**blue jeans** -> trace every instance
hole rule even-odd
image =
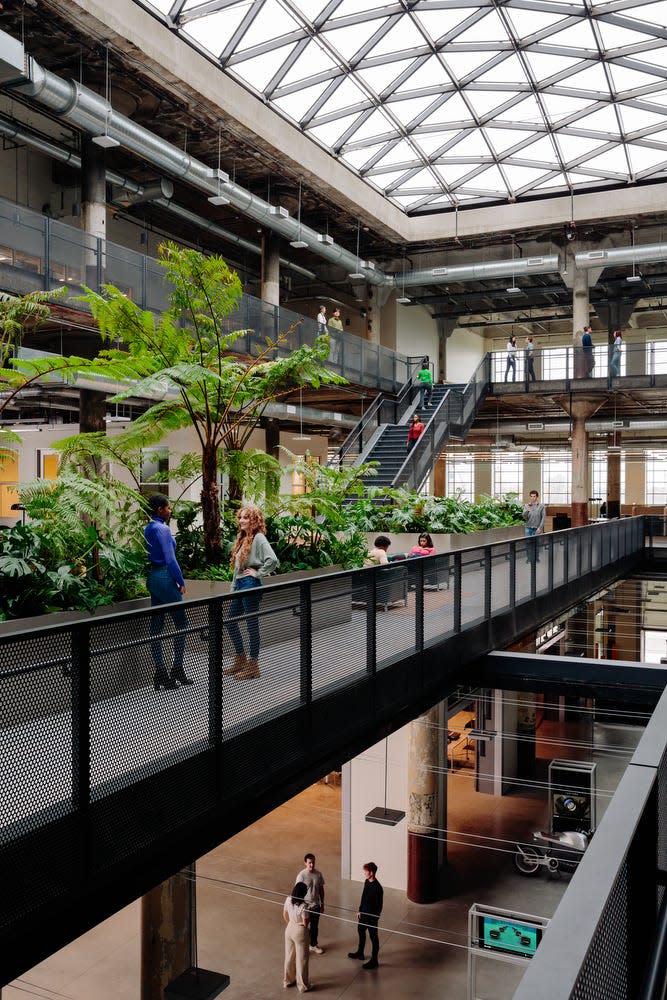
[[[249,643],[249,658],[257,660],[259,654],[260,644],[259,622],[257,616],[261,601],[262,593],[252,592],[263,585],[259,578],[250,576],[237,577],[234,592],[239,594],[231,603],[229,610],[229,620],[225,623],[237,656],[245,655],[244,644],[239,625],[236,618],[242,615],[247,615],[246,621]]]
[[[534,554],[538,563],[539,561],[539,548],[538,543],[535,543],[533,554],[528,553],[527,563],[532,561],[532,555]],[[536,535],[537,529],[538,528],[525,526],[524,531],[526,537],[532,537]]]
[[[168,612],[152,614],[150,623],[151,649],[157,673],[166,673],[163,644],[158,638],[163,633],[166,614],[170,614],[175,630],[185,630],[188,626],[188,619],[184,608],[171,608]],[[152,607],[183,601],[183,597],[168,569],[164,567],[154,567],[149,570],[147,581]],[[185,635],[181,634],[174,637],[174,658],[172,675],[177,676],[183,673],[183,667],[185,644]]]
[[[432,384],[422,383],[419,386],[419,391],[420,395],[419,400],[419,408],[421,409],[424,404],[424,399],[426,399],[426,404],[430,405],[433,389]]]

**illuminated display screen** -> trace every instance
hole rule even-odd
[[[479,946],[484,948],[530,958],[534,955],[542,935],[542,929],[533,925],[487,916],[479,916]]]

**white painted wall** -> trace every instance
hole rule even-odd
[[[404,890],[407,886],[407,817],[393,827],[367,822],[364,816],[373,808],[385,805],[385,741],[381,741],[351,761],[343,770],[343,801],[349,804],[349,811],[343,811],[342,841],[348,845],[348,851],[344,850],[343,855],[349,854],[349,870],[342,873],[343,877],[363,882],[362,864],[372,860],[378,865],[378,879],[384,886]],[[408,759],[408,727],[404,727],[387,738],[387,807],[407,811],[408,795],[407,763]]]
[[[438,376],[437,368],[438,356],[438,339],[435,321],[427,310],[421,306],[406,306],[395,304],[397,329],[395,350],[407,356],[428,356],[430,360],[436,367],[436,380]]]
[[[483,357],[485,352],[484,339],[472,331],[456,328],[446,342],[446,378],[448,382],[466,383]]]

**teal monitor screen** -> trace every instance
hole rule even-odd
[[[485,916],[480,916],[479,925],[479,946],[483,948],[529,958],[534,955],[542,935],[542,928],[533,925],[495,917]]]

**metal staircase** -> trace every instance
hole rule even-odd
[[[377,475],[367,478],[366,483],[370,486],[392,487],[403,486],[419,489],[429,475],[438,456],[452,437],[463,439],[473,422],[480,404],[491,388],[491,357],[487,353],[466,385],[434,384],[431,405],[420,410],[418,406],[419,389],[415,379],[406,383],[395,400],[379,396],[350,434],[339,451],[332,460],[332,464],[347,465],[359,465],[371,461],[378,462]],[[419,412],[426,426],[423,433],[411,451],[407,454],[407,426],[414,412]]]

